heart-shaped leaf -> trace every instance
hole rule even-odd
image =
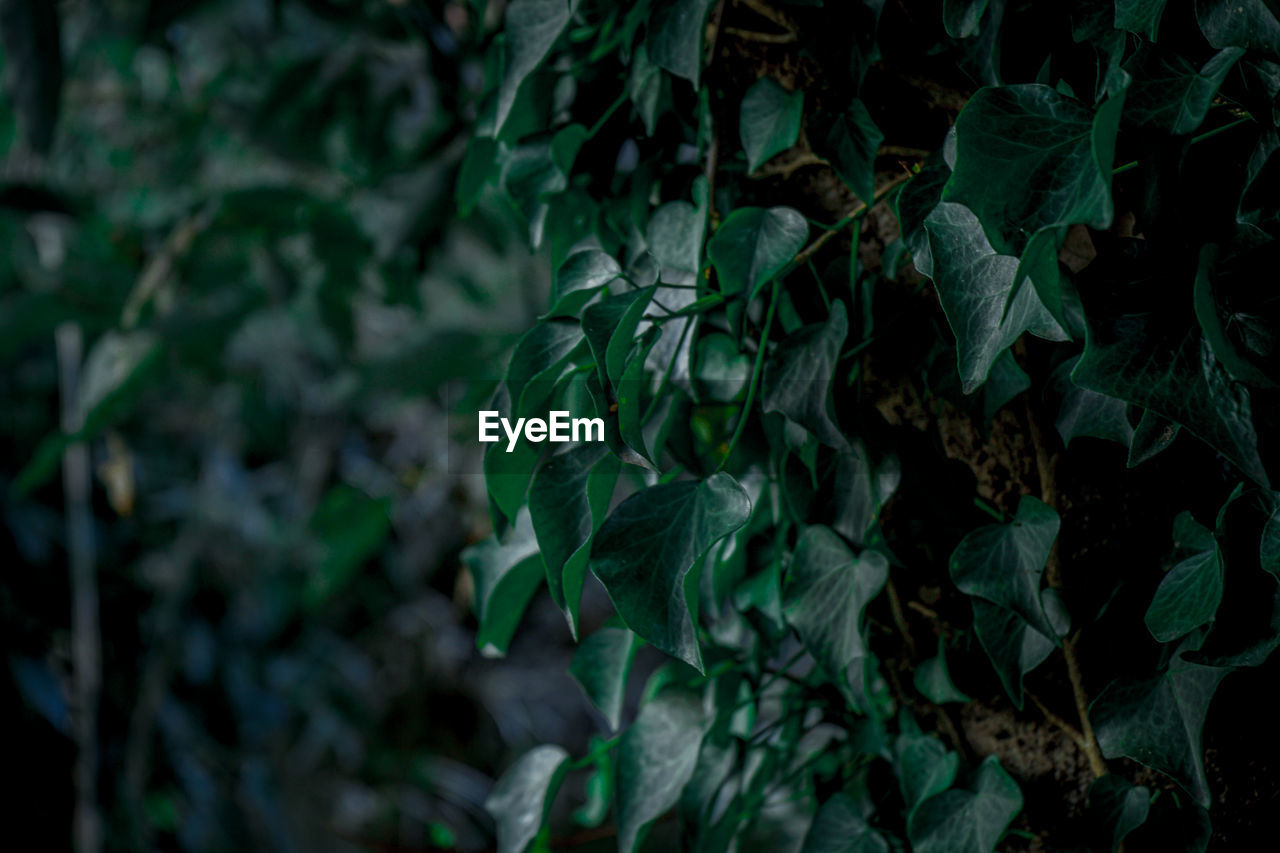
[[[708,254],[718,276],[721,289],[726,295],[745,293],[751,298],[792,260],[804,246],[810,228],[801,214],[789,207],[775,207],[771,208],[745,207],[732,212],[714,233],[708,245]]]
[[[771,77],[763,77],[748,89],[741,103],[739,123],[740,139],[748,161],[748,171],[753,172],[771,158],[794,145],[798,139],[803,112],[804,92],[788,92]]]

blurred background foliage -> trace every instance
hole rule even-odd
[[[585,745],[590,713],[566,671],[571,650],[560,613],[546,600],[505,661],[478,658],[466,578],[458,579],[458,551],[488,531],[479,463],[450,442],[448,411],[490,388],[503,352],[545,304],[545,262],[529,254],[508,209],[485,196],[466,222],[453,217],[453,187],[484,80],[483,62],[502,4],[373,0],[3,0],[0,211],[0,418],[0,543],[7,568],[0,583],[3,706],[12,712],[9,807],[41,850],[72,846],[75,772],[88,771],[79,804],[100,818],[75,832],[105,850],[359,850],[491,845],[492,825],[482,806],[497,771],[533,742]],[[77,653],[102,672],[95,726],[77,731],[72,719],[97,691],[76,672]],[[96,595],[101,628],[73,619],[73,597]],[[88,448],[87,489],[74,472],[77,448]]]

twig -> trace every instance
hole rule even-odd
[[[828,240],[858,219],[865,215],[868,211],[881,201],[896,187],[914,178],[912,174],[902,174],[893,176],[884,186],[875,191],[870,204],[861,202],[853,208],[841,219],[799,253],[793,261],[793,266],[799,266],[818,251]]]
[[[765,33],[733,27],[725,27],[724,32],[744,40],[772,44],[784,44],[793,43],[798,40],[797,34],[793,32],[778,34]]]
[[[796,171],[806,166],[815,165],[829,165],[829,161],[809,151],[806,151],[791,159],[777,165],[762,167],[750,175],[750,179],[757,180],[778,176],[788,178]]]
[[[67,547],[70,566],[71,618],[74,706],[73,729],[77,752],[74,768],[75,802],[73,829],[74,846],[77,853],[97,853],[102,847],[102,825],[98,807],[97,784],[99,761],[97,736],[99,699],[101,687],[101,644],[99,618],[99,599],[96,579],[89,449],[82,440],[68,444],[63,455],[63,479],[67,524]],[[83,339],[80,326],[72,320],[57,327],[55,335],[61,402],[61,424],[64,434],[77,434],[83,425],[84,413],[79,401]]]
[[[939,622],[939,616],[937,612],[918,601],[912,600],[907,603],[907,607],[919,613],[932,621]]]
[[[886,581],[886,589],[893,619],[906,644],[910,657],[914,659],[916,652],[915,642],[904,614],[900,597],[891,577]]]
[[[789,32],[795,33],[795,27],[782,12],[767,5],[761,0],[735,0],[735,2],[748,8]]]
[[[1106,775],[1108,770],[1092,728],[1088,713],[1089,704],[1076,648],[1080,634],[1078,630],[1073,636],[1064,640],[1062,649],[1081,727],[1081,745],[1096,778]],[[1035,451],[1037,468],[1041,489],[1041,500],[1056,511],[1058,502],[1056,479],[1057,454],[1050,454],[1044,435],[1028,399],[1024,401],[1028,429]],[[1058,543],[1055,539],[1046,563],[1046,581],[1051,588],[1058,589],[1063,585]]]
[[[1078,746],[1083,750],[1087,749],[1084,737],[1081,732],[1049,708],[1035,695],[1028,692],[1026,694],[1039,709],[1048,721],[1060,729]]]
[[[130,329],[137,325],[142,308],[170,278],[179,260],[189,251],[197,236],[212,223],[215,211],[211,208],[207,208],[182,220],[177,224],[162,247],[145,266],[128,297],[122,312],[121,325],[124,329]]]

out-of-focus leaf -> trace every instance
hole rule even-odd
[[[908,823],[908,835],[917,853],[991,853],[1009,825],[1022,809],[1023,798],[1017,783],[1004,771],[996,757],[990,755],[981,763],[971,788],[948,790],[925,801],[914,811]]]
[[[495,658],[504,655],[529,602],[545,574],[528,509],[522,508],[512,528],[500,539],[492,538],[471,546],[463,552],[462,559],[470,570],[475,583],[475,605],[479,626],[476,642],[483,655]]]
[[[58,116],[63,78],[62,55],[58,4],[39,0],[3,0],[0,4],[0,39],[3,43],[5,88],[20,122],[20,127],[26,143],[35,151],[46,153],[51,149]]]
[[[485,802],[485,808],[495,820],[497,832],[499,853],[523,853],[529,846],[546,820],[556,793],[566,771],[569,755],[563,748],[553,745],[541,745],[526,753],[509,767],[499,780]]]
[[[675,690],[666,690],[644,704],[632,725],[623,736],[619,746],[617,773],[617,803],[618,845],[620,853],[630,853],[635,849],[648,825],[677,803],[682,789],[693,775],[706,722],[701,702],[695,697]]]
[[[339,486],[330,490],[324,497],[311,520],[311,526],[318,537],[318,562],[304,587],[303,602],[309,608],[319,607],[348,585],[365,562],[380,549],[390,530],[390,500],[386,498],[373,498],[350,486]]]
[[[607,625],[596,631],[580,643],[569,669],[570,674],[576,679],[591,702],[604,716],[613,730],[619,730],[627,680],[635,653],[641,642],[633,632],[623,626]]]

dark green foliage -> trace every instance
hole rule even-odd
[[[538,851],[592,842],[641,849],[988,853],[997,849],[1201,850],[1218,826],[1223,846],[1246,846],[1267,815],[1280,748],[1261,701],[1280,641],[1280,297],[1280,19],[1271,0],[1011,3],[1006,0],[562,0],[143,4],[0,3],[5,89],[0,134],[10,160],[0,192],[0,349],[13,363],[0,382],[7,421],[2,513],[15,570],[1,594],[13,697],[44,737],[15,764],[56,767],[64,789],[77,756],[90,755],[111,849],[307,849],[337,833],[343,845]],[[558,409],[604,422],[603,441],[476,443],[476,410],[529,419]],[[93,726],[76,726],[82,621],[66,623],[87,578],[101,587],[104,705]],[[325,820],[299,828],[285,815],[325,784]],[[68,808],[43,823],[73,825]]]

